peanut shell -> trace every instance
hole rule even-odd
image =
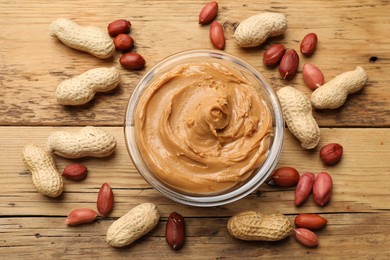
[[[241,47],[254,47],[259,46],[266,41],[268,37],[272,37],[280,35],[284,33],[287,28],[287,21],[285,15],[279,13],[269,12],[265,12],[250,17],[242,21],[236,29],[234,33],[234,39],[237,44]]]
[[[49,137],[47,143],[48,150],[53,153],[65,158],[72,159],[80,158],[89,156],[94,157],[105,157],[111,155],[115,151],[116,145],[116,141],[114,137],[110,134],[99,128],[91,126],[86,126],[77,132],[59,131],[52,133]]]
[[[123,216],[114,222],[109,228],[107,232],[106,238],[106,242],[111,246],[116,247],[122,247],[127,246],[146,234],[154,228],[159,222],[160,214],[158,210],[156,205],[151,203],[144,203],[135,207]]]
[[[337,76],[330,81],[315,90],[312,94],[310,100],[313,106],[317,109],[335,109],[340,107],[344,104],[346,100],[348,95],[354,93],[358,91],[364,87],[367,81],[367,75],[365,71],[362,67],[358,66],[354,71],[345,72]]]
[[[51,197],[57,197],[62,194],[63,190],[63,182],[62,178],[60,174],[57,170],[53,158],[46,152],[41,148],[35,145],[25,145],[23,152],[23,159],[25,164],[31,173],[32,175],[32,180],[33,184],[39,193]]]
[[[120,74],[118,69],[114,67],[108,68],[103,67],[89,70],[75,77],[66,80],[61,82],[58,86],[56,90],[56,97],[59,104],[66,105],[71,105],[73,106],[86,104],[88,102],[92,100],[97,92],[107,92],[112,90],[118,86],[120,82]]]
[[[231,235],[237,238],[242,240],[263,241],[275,241],[280,240],[290,235],[293,230],[293,227],[289,219],[285,216],[281,214],[263,214],[259,212],[253,211],[244,211],[230,218],[227,225],[228,230]]]
[[[301,142],[301,146],[306,149],[312,149],[316,147],[319,142],[320,138],[320,130],[318,125],[312,114],[312,107],[310,102],[303,92],[289,86],[280,89],[277,93],[280,102],[282,107],[284,117],[287,125],[292,134]]]
[[[98,27],[92,26],[81,26],[75,22],[68,19],[60,18],[50,24],[49,29],[51,36],[56,37],[62,42],[69,47],[75,49],[82,51],[87,52],[99,58],[104,59],[111,57],[115,54],[115,47],[112,40],[109,36],[107,32],[102,29]]]

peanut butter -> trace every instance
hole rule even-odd
[[[208,194],[222,191],[230,188],[244,181],[250,177],[253,171],[261,165],[267,157],[272,127],[272,119],[268,106],[248,80],[233,70],[218,63],[188,63],[176,67],[164,74],[148,86],[139,101],[135,116],[135,131],[137,145],[146,163],[153,173],[162,181],[176,190],[191,194]]]

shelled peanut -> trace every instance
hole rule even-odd
[[[302,54],[308,56],[313,54],[315,50],[317,45],[318,39],[317,35],[314,33],[310,33],[306,35],[301,42],[300,46],[300,50]]]
[[[313,64],[307,63],[303,65],[302,72],[302,73],[305,84],[311,89],[314,90],[318,88],[324,84],[324,76],[320,69],[315,65]]]
[[[214,1],[213,2],[209,2],[204,5],[199,14],[198,21],[199,24],[204,25],[209,23],[213,21],[217,15],[218,11],[218,3]]]
[[[119,35],[120,34],[126,34],[130,32],[131,24],[131,22],[125,19],[119,19],[109,23],[107,27],[108,34],[112,37],[115,37]]]
[[[63,171],[62,176],[68,179],[78,181],[83,179],[87,176],[88,170],[84,165],[80,164],[70,164],[66,166]]]
[[[317,230],[325,227],[327,223],[327,219],[317,214],[299,214],[295,219],[295,225],[296,227],[294,231],[294,235],[297,241],[301,244],[307,247],[314,247],[318,246],[319,242],[318,237],[312,230]]]
[[[134,39],[130,36],[128,34],[130,31],[131,26],[131,22],[125,19],[119,19],[110,23],[107,27],[108,32],[111,37],[114,37],[115,50],[124,52],[120,58],[119,62],[123,68],[131,70],[139,70],[144,68],[146,63],[142,55],[138,53],[133,52],[129,52],[134,46]]]
[[[225,49],[225,37],[224,30],[222,26],[218,21],[214,21],[217,15],[218,11],[218,3],[214,1],[213,2],[209,2],[205,4],[199,13],[198,19],[198,23],[201,25],[205,25],[211,23],[210,27],[209,28],[209,37],[211,42],[214,47],[215,48],[221,50]]]
[[[65,224],[73,226],[74,225],[79,225],[81,224],[93,222],[97,217],[98,215],[94,210],[87,208],[80,208],[74,210],[69,213],[65,221]]]
[[[216,21],[215,21],[211,24],[210,29],[210,38],[213,45],[216,49],[223,50],[225,47],[225,41],[224,32],[222,27],[221,24]]]
[[[295,168],[291,167],[281,167],[277,169],[276,169],[271,176],[271,179],[274,184],[281,187],[291,187],[296,185],[299,181],[300,177],[299,173]]]
[[[98,213],[90,208],[82,208],[76,209],[70,212],[65,220],[65,224],[73,226],[92,222],[100,216],[104,218],[112,211],[114,202],[114,196],[112,191],[110,187],[107,183],[104,183],[99,191],[97,201],[97,205]]]
[[[340,160],[343,154],[343,146],[337,143],[331,143],[322,147],[320,151],[320,157],[323,162],[328,165],[333,165],[337,164]]]
[[[286,51],[284,55],[282,57],[279,66],[279,72],[283,79],[289,80],[293,78],[294,78],[297,73],[298,68],[299,64],[299,57],[297,53],[294,49],[291,49]]]
[[[283,44],[274,44],[264,52],[263,57],[263,64],[269,66],[274,66],[278,64],[284,55],[286,51],[286,49]]]
[[[320,229],[326,226],[327,222],[327,219],[317,214],[314,214],[307,213],[303,214],[299,214],[298,217],[297,215],[294,222],[296,226],[297,227],[302,228],[313,229],[315,230]]]
[[[296,188],[295,193],[295,197],[294,204],[299,207],[308,197],[313,192],[313,197],[316,204],[320,206],[323,206],[329,202],[332,196],[332,188],[333,184],[332,177],[328,173],[324,172],[319,172],[316,176],[312,173],[307,172],[303,174],[300,179]]]
[[[108,183],[103,183],[99,191],[97,201],[97,209],[99,213],[102,217],[105,217],[109,215],[113,209],[114,205],[114,196],[113,192],[111,188]]]
[[[144,59],[141,55],[137,53],[133,53],[129,52],[122,55],[120,59],[120,63],[122,66],[124,68],[132,70],[136,70],[143,69],[146,63]]]
[[[323,206],[329,202],[332,196],[332,190],[333,182],[331,177],[328,173],[324,172],[320,172],[320,173],[316,175],[315,181],[313,187],[313,197],[316,204],[320,206]]]
[[[313,173],[307,172],[303,174],[302,174],[300,178],[297,186],[295,192],[295,197],[294,202],[295,206],[300,206],[308,197],[312,191],[313,185],[314,185],[315,177]]]
[[[294,234],[297,241],[301,244],[307,247],[317,247],[319,243],[318,241],[318,237],[315,233],[308,229],[304,228],[298,228],[294,230]]]
[[[130,36],[127,34],[120,34],[116,36],[114,40],[115,49],[118,51],[127,51],[131,50],[134,46],[134,39]]]
[[[180,250],[184,244],[185,240],[185,224],[183,216],[176,212],[172,212],[169,216],[167,222],[165,232],[165,238],[168,245],[174,250]]]
[[[109,35],[114,38],[113,43],[114,41],[115,49],[118,51],[129,51],[134,45],[134,39],[127,34],[130,32],[131,25],[131,22],[127,20],[123,19],[119,19],[112,22],[107,26],[107,30]]]

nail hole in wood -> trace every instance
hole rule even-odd
[[[369,58],[369,62],[376,62],[378,59],[378,57],[376,56],[372,56]]]

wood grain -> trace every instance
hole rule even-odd
[[[88,124],[118,126],[122,125],[127,102],[135,86],[145,72],[166,56],[188,49],[212,48],[208,35],[208,26],[198,26],[197,15],[204,1],[80,1],[75,4],[65,1],[46,2],[28,1],[4,2],[0,4],[0,84],[2,90],[0,106],[0,125],[83,125]],[[306,62],[314,63],[322,69],[327,81],[345,71],[353,70],[359,64],[367,70],[369,80],[365,89],[351,96],[343,108],[330,111],[318,111],[315,116],[321,126],[390,126],[390,91],[387,86],[390,79],[387,69],[390,64],[390,39],[385,32],[390,31],[390,6],[388,1],[363,1],[345,0],[336,2],[320,1],[280,1],[258,4],[254,1],[246,1],[245,5],[237,1],[221,1],[219,14],[217,18],[225,27],[227,43],[226,51],[239,57],[252,64],[263,74],[275,90],[285,85],[291,85],[310,95],[311,90],[304,86],[300,72],[294,80],[287,82],[281,79],[276,69],[265,68],[261,63],[261,56],[264,50],[274,43],[284,43],[287,48],[299,49],[299,43],[305,34],[313,31],[318,34],[319,44],[316,53],[310,58],[301,57],[300,69]],[[54,96],[55,89],[61,81],[98,66],[118,66],[119,52],[113,59],[100,60],[88,54],[68,48],[57,40],[49,36],[48,25],[58,17],[64,17],[72,19],[83,25],[92,25],[105,28],[108,23],[118,18],[126,18],[131,20],[132,24],[131,34],[136,43],[135,51],[143,55],[147,62],[146,70],[134,72],[122,69],[122,85],[110,94],[98,94],[94,100],[86,105],[78,107],[65,107],[58,104]],[[262,11],[274,11],[286,14],[289,28],[283,36],[268,41],[260,48],[241,49],[232,40],[233,27],[242,19]],[[375,62],[370,61],[370,57],[378,57]]]
[[[294,188],[272,188],[265,184],[242,200],[221,207],[197,208],[173,202],[152,188],[140,175],[131,161],[126,148],[123,131],[125,111],[129,97],[144,74],[162,59],[172,54],[190,49],[212,49],[209,37],[209,26],[199,26],[197,22],[198,14],[205,1],[172,0],[108,1],[99,0],[71,1],[0,1],[0,120],[0,259],[141,259],[269,259],[336,259],[345,258],[368,259],[390,259],[390,253],[390,174],[390,94],[388,69],[390,64],[390,2],[386,0],[360,0],[244,1],[220,0],[217,20],[223,25],[227,41],[225,51],[247,61],[263,74],[275,91],[288,84],[310,95],[311,90],[305,86],[300,72],[304,63],[314,63],[323,71],[326,81],[343,72],[362,65],[370,78],[365,88],[349,97],[345,105],[339,109],[330,111],[315,111],[314,115],[321,127],[321,140],[317,149],[304,151],[286,128],[285,141],[278,166],[293,166],[301,173],[327,171],[334,177],[334,192],[331,202],[324,207],[316,206],[311,197],[299,208],[293,206]],[[65,192],[60,198],[54,199],[38,194],[32,185],[30,175],[22,161],[21,152],[24,145],[31,143],[44,146],[49,134],[57,130],[74,130],[87,125],[101,126],[117,138],[118,148],[114,155],[103,159],[86,158],[73,161],[54,156],[59,172],[69,163],[78,162],[86,165],[89,170],[88,178],[80,182],[65,180]],[[143,71],[130,71],[120,68],[118,52],[112,59],[102,60],[85,53],[71,49],[48,35],[48,24],[60,17],[69,18],[83,25],[92,25],[105,28],[109,22],[121,18],[129,19],[132,23],[131,33],[136,45],[134,51],[142,54],[148,63]],[[319,236],[320,244],[318,248],[308,249],[297,243],[293,237],[274,243],[240,241],[231,237],[226,230],[227,219],[241,210],[255,209],[268,213],[279,212],[287,215],[292,221],[298,213],[319,213],[328,219],[327,228],[316,232]],[[118,67],[122,74],[122,82],[117,89],[109,93],[97,94],[93,101],[81,107],[64,107],[55,102],[54,92],[59,82],[99,66]],[[157,204],[162,216],[157,228],[131,246],[121,249],[110,248],[104,241],[106,230],[112,222],[141,202],[152,202]],[[280,12],[286,15],[289,27],[284,35],[266,41],[260,48],[240,49],[233,41],[234,28],[245,18],[263,11]],[[301,39],[309,32],[315,32],[319,38],[318,50],[310,57],[301,57],[298,75],[291,81],[282,80],[276,68],[267,68],[262,65],[262,53],[274,43],[283,43],[286,47],[298,50]],[[96,208],[97,194],[102,182],[108,182],[114,190],[116,204],[110,217],[93,223],[76,227],[68,227],[63,223],[70,210],[81,207]],[[186,219],[187,243],[181,251],[173,252],[165,243],[164,232],[167,216],[174,211],[181,213]],[[332,167],[324,165],[319,158],[319,146],[336,141],[344,146],[344,154],[340,163]]]
[[[324,229],[316,232],[319,238],[319,247],[314,249],[305,248],[296,242],[293,236],[277,242],[251,242],[238,240],[230,236],[226,228],[227,218],[185,218],[186,230],[186,241],[184,247],[177,252],[170,249],[166,243],[164,237],[166,218],[162,218],[157,227],[146,236],[125,248],[111,248],[105,241],[106,231],[113,220],[102,220],[94,223],[71,227],[65,226],[63,217],[53,218],[48,217],[36,218],[26,218],[0,219],[0,225],[2,232],[2,238],[0,242],[0,249],[3,254],[17,256],[24,258],[57,259],[73,259],[81,255],[89,259],[113,258],[118,259],[126,258],[139,259],[234,259],[242,257],[249,258],[303,258],[339,258],[347,255],[352,258],[365,259],[369,258],[382,259],[390,257],[390,242],[388,235],[382,231],[389,230],[390,212],[380,214],[376,213],[340,214],[321,214],[328,219],[328,224]],[[289,218],[293,221],[295,216],[290,214]],[[39,245],[40,250],[34,250]]]
[[[311,199],[298,209],[293,205],[294,189],[274,189],[264,184],[255,192],[243,200],[220,207],[202,210],[192,207],[180,205],[164,197],[146,183],[136,170],[127,152],[123,134],[123,129],[119,127],[106,127],[105,130],[111,133],[117,138],[118,144],[117,150],[113,156],[103,159],[90,158],[75,160],[84,164],[90,169],[87,178],[80,182],[65,180],[65,192],[60,198],[56,199],[49,198],[37,193],[31,182],[31,177],[22,162],[21,152],[25,144],[31,143],[43,146],[52,131],[61,130],[76,131],[78,127],[2,127],[0,131],[0,142],[4,148],[0,153],[0,160],[2,164],[0,171],[0,182],[3,186],[0,196],[0,215],[37,215],[64,216],[73,209],[83,206],[94,208],[99,189],[104,182],[108,182],[114,190],[116,201],[116,206],[111,216],[118,217],[124,214],[132,207],[140,203],[148,201],[156,203],[161,207],[162,215],[166,216],[174,209],[184,213],[188,216],[204,217],[209,216],[229,216],[239,211],[254,208],[259,208],[267,213],[276,211],[287,214],[295,214],[301,212],[379,212],[385,210],[390,210],[390,202],[387,198],[390,194],[390,184],[388,174],[390,167],[390,162],[387,158],[390,153],[390,132],[386,129],[321,129],[323,137],[318,147],[330,142],[338,142],[343,144],[345,153],[340,163],[335,166],[327,166],[322,163],[318,154],[318,149],[311,151],[303,151],[294,137],[286,129],[286,139],[278,166],[292,166],[302,173],[308,171],[316,173],[323,171],[329,172],[334,177],[334,193],[332,201],[327,207],[321,208],[315,205]],[[74,161],[55,157],[56,163],[60,173],[65,166]],[[7,136],[11,132],[13,136]]]

